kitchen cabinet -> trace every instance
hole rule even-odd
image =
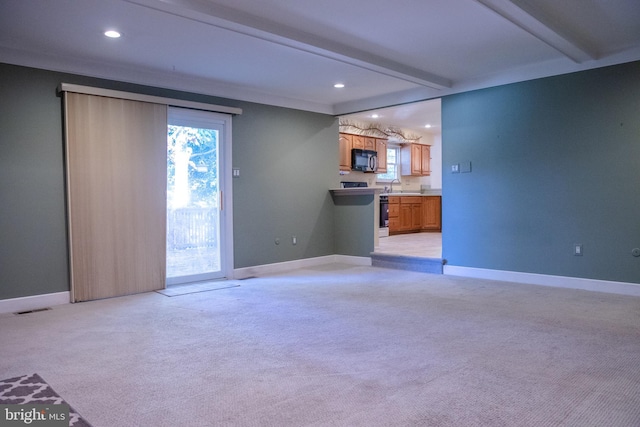
[[[404,176],[408,175],[413,176],[430,176],[430,146],[428,145],[411,143],[401,147],[401,174]]]
[[[400,225],[400,197],[389,196],[388,200],[389,202],[389,212],[388,216],[389,222],[389,233],[391,234],[395,232],[399,231]]]
[[[441,196],[389,196],[389,235],[426,231],[441,231]]]
[[[402,196],[400,199],[400,204],[401,214],[400,227],[401,231],[419,231],[422,223],[422,196]],[[403,210],[405,214],[403,218]]]
[[[431,161],[430,152],[430,146],[426,145],[421,145],[421,172],[423,176],[429,176],[431,172],[430,167],[430,159]]]
[[[423,231],[441,231],[441,196],[426,196],[422,198],[422,222],[421,226]]]
[[[339,140],[340,164],[340,171],[351,171],[351,150],[354,148],[376,151],[378,160],[378,173],[383,173],[387,172],[387,156],[386,158],[387,141],[382,139],[351,134],[339,133]]]
[[[377,151],[376,150],[376,142],[375,138],[369,137],[363,137],[363,146],[365,150]],[[353,147],[356,148],[358,147]]]
[[[340,167],[340,171],[351,171],[351,159],[352,139],[353,135],[340,133],[339,136]]]
[[[400,197],[389,197],[389,234],[395,234],[421,231],[422,223],[422,196],[402,196]]]
[[[375,150],[377,151],[378,167],[377,173],[387,173],[387,140],[375,138]]]
[[[365,137],[357,135],[351,135],[352,139],[352,148],[355,149],[365,149]]]
[[[412,225],[411,227],[412,221],[412,207],[407,204],[401,204],[400,206],[399,229],[399,231],[411,231]]]

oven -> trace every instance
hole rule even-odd
[[[388,228],[389,224],[389,203],[387,195],[380,195],[380,219],[379,228]]]

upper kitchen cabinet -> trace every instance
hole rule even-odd
[[[385,173],[387,170],[387,161],[386,157],[387,141],[382,139],[357,135],[343,133],[339,133],[339,140],[340,164],[340,171],[351,171],[351,150],[355,148],[360,149],[372,150],[377,152],[378,166],[377,173]]]
[[[353,135],[340,133],[339,136],[340,167],[340,171],[351,171],[351,159],[352,139]]]
[[[401,174],[404,176],[408,175],[415,176],[428,176],[431,174],[430,161],[431,160],[430,153],[430,146],[428,145],[411,143],[402,146],[401,151],[401,166],[402,170]]]
[[[375,151],[376,149],[376,142],[375,138],[368,137],[364,137],[363,140],[364,149],[367,150]]]
[[[365,137],[357,135],[351,135],[352,139],[352,148],[355,149],[365,149]]]
[[[387,140],[379,139],[375,138],[375,149],[377,152],[378,167],[377,170],[378,173],[387,173]]]

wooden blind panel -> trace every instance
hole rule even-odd
[[[71,264],[72,295],[73,301],[83,301],[150,291],[164,288],[166,271],[166,164],[167,106],[84,94],[66,93],[67,166]]]

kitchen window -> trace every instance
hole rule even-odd
[[[382,174],[377,174],[377,182],[390,182],[399,178],[398,176],[399,166],[399,147],[395,146],[391,147],[387,147],[387,172]]]

